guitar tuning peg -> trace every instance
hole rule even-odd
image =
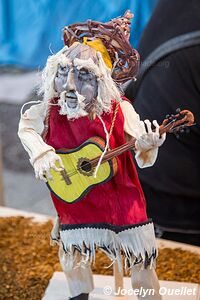
[[[176,110],[176,113],[180,113],[181,111],[180,107],[179,109],[178,107]]]

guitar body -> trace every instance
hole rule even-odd
[[[94,173],[95,169],[90,162],[92,160],[100,156],[104,149],[105,145],[105,141],[98,137],[93,137],[82,144],[78,147],[74,149],[69,149],[63,148],[56,151],[57,154],[61,157],[65,170],[60,172],[57,172],[52,169],[50,171],[53,180],[48,180],[47,185],[50,190],[55,196],[64,201],[68,203],[72,203],[81,199],[95,186],[103,183],[108,181],[116,174],[117,170],[117,160],[115,157],[101,164],[98,170],[96,178],[94,178]]]

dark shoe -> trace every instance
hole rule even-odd
[[[89,294],[83,293],[79,295],[71,298],[68,299],[70,300],[88,300],[89,298]]]

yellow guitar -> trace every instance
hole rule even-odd
[[[104,157],[103,162],[99,167],[97,176],[98,177],[94,178],[95,165],[96,166],[105,146],[104,140],[98,137],[93,137],[82,144],[78,147],[72,150],[64,149],[60,149],[55,152],[61,157],[65,169],[60,172],[55,172],[52,168],[50,172],[54,180],[48,180],[47,186],[56,196],[65,201],[71,203],[81,199],[92,187],[98,184],[105,182],[109,180],[114,176],[117,171],[117,161],[115,157],[107,161],[104,159],[107,157]]]
[[[47,185],[50,190],[60,199],[68,203],[72,203],[81,199],[85,195],[95,186],[108,181],[117,173],[117,156],[126,151],[134,148],[135,143],[135,139],[133,138],[128,142],[115,149],[107,151],[103,158],[96,177],[94,179],[94,172],[100,157],[105,147],[105,141],[99,137],[93,137],[88,140],[75,149],[67,149],[65,148],[57,150],[56,152],[61,158],[65,168],[62,172],[57,172],[52,169],[50,171],[53,180],[48,180]],[[171,132],[175,133],[179,130],[182,130],[188,126],[192,126],[194,122],[194,118],[192,113],[186,110],[182,111],[179,111],[178,114],[169,116],[165,119],[160,127],[160,134],[167,132]]]

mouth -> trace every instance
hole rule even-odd
[[[75,93],[73,92],[67,92],[65,95],[66,98],[69,99],[77,99],[77,97]]]
[[[69,93],[66,93],[65,97],[65,101],[67,105],[70,109],[74,109],[76,108],[78,104],[78,100],[76,94],[72,92],[67,92]]]

